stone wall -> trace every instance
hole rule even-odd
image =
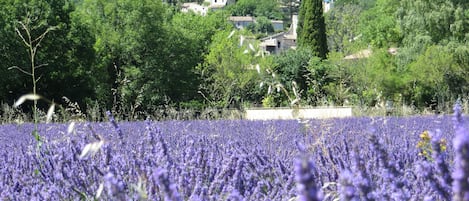
[[[296,110],[288,108],[270,108],[248,109],[245,110],[245,119],[252,120],[260,120],[283,119],[297,119],[301,118],[306,119],[327,118],[348,117],[352,116],[352,107],[326,107],[324,108],[308,108],[296,109]]]

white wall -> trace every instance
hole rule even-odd
[[[340,107],[338,108],[320,108],[302,109],[298,109],[295,113],[293,109],[245,109],[245,118],[251,120],[260,120],[281,119],[297,119],[302,118],[306,119],[323,118],[346,117],[352,117],[352,107]]]

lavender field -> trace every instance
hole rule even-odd
[[[468,200],[469,136],[464,127],[460,111],[457,107],[455,116],[434,116],[353,118],[300,121],[248,121],[244,120],[135,122],[116,122],[111,118],[111,122],[95,123],[39,124],[38,131],[43,141],[39,144],[31,134],[34,124],[12,124],[0,126],[0,200],[214,200],[348,200]]]

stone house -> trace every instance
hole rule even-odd
[[[209,9],[209,7],[201,5],[195,2],[190,2],[188,3],[183,3],[181,7],[181,12],[189,12],[191,11],[197,14],[199,14],[203,16],[207,16],[206,15]]]
[[[297,33],[296,33],[298,21],[298,17],[297,15],[293,15],[292,19],[292,23],[288,31],[284,32],[281,32],[261,39],[260,47],[266,52],[270,53],[271,54],[278,54],[284,51],[286,51],[290,49],[296,49],[297,40]]]
[[[205,16],[207,12],[220,9],[224,7],[229,4],[234,3],[234,0],[205,0],[203,4],[201,5],[196,2],[192,2],[184,3],[182,5],[181,11],[183,12],[187,12],[192,11],[198,14]]]

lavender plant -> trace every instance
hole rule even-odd
[[[300,158],[296,159],[294,169],[295,167],[295,171],[298,193],[298,197],[300,201],[322,201],[322,196],[321,192],[317,186],[316,182],[315,173],[316,169],[313,161],[308,156],[305,152],[305,149],[303,145],[299,145],[301,153],[303,152]]]
[[[454,105],[454,115],[453,120],[454,124],[455,136],[453,140],[453,147],[455,152],[454,161],[454,171],[452,175],[453,180],[452,184],[453,196],[453,201],[458,201],[469,200],[469,180],[468,182],[469,174],[469,133],[464,125],[465,123],[462,116],[462,109],[459,102]]]
[[[448,200],[451,198],[451,185],[453,181],[450,172],[450,168],[447,162],[447,155],[445,151],[446,149],[446,140],[441,138],[441,130],[437,129],[432,137],[431,143],[433,152],[432,156],[434,161],[434,165],[436,166],[436,172],[435,176],[438,182],[433,185],[437,190],[439,194],[443,199]]]
[[[439,150],[436,145],[441,148],[441,139],[452,139],[455,132],[450,116],[429,116],[401,118],[388,117],[382,119],[354,118],[305,121],[311,131],[304,135],[304,126],[295,121],[229,121],[225,120],[211,121],[119,122],[59,124],[38,124],[38,131],[44,134],[48,149],[41,149],[40,153],[43,163],[35,156],[34,139],[24,135],[34,129],[34,124],[8,124],[0,126],[0,163],[5,165],[0,166],[0,197],[7,200],[74,200],[78,199],[125,200],[247,200],[332,200],[322,194],[335,193],[336,197],[345,200],[424,200],[428,199],[439,200],[455,199],[455,192],[451,186],[462,182],[456,177],[448,177],[449,173],[459,167],[454,163],[457,149],[449,141],[445,151]],[[430,132],[433,161],[423,159],[415,145],[420,141],[419,135],[422,130],[436,131],[438,128],[441,132]],[[372,134],[365,132],[373,121],[374,135],[370,141],[365,140]],[[320,139],[321,149],[309,149],[319,142],[313,139]],[[320,193],[322,187],[333,183],[337,184]],[[304,148],[298,149],[296,142],[302,142]],[[35,168],[38,163],[43,164],[41,169]]]
[[[347,201],[359,201],[360,199],[359,193],[353,183],[354,177],[354,176],[351,171],[347,170],[343,170],[341,173],[339,180],[340,194],[340,200]]]

